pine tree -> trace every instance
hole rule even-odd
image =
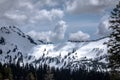
[[[0,80],[3,80],[3,76],[1,72],[0,75]]]
[[[29,74],[28,72],[27,79],[28,80],[36,80],[35,76],[31,71]]]
[[[11,68],[7,66],[4,66],[4,75],[3,73],[4,79],[14,80],[13,79],[13,77]]]
[[[54,80],[54,76],[51,70],[51,69],[48,68],[44,78],[44,80]]]
[[[110,28],[112,32],[111,33],[109,37],[110,37],[109,41],[107,43],[109,57],[108,58],[109,62],[109,66],[111,70],[112,74],[112,77],[114,77],[113,80],[120,80],[120,77],[118,77],[120,73],[119,74],[120,68],[120,1],[116,6],[111,13],[110,20],[109,19],[110,24]]]

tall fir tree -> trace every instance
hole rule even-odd
[[[8,66],[4,66],[4,72],[3,73],[4,77],[3,75],[4,79],[6,79],[13,80],[13,76],[11,68]]]
[[[35,76],[32,72],[29,72],[27,76],[27,80],[37,80]]]
[[[52,69],[48,68],[46,73],[44,77],[44,80],[54,80],[54,75],[51,70]]]
[[[1,72],[0,75],[0,80],[3,80],[3,76]]]
[[[107,43],[109,57],[108,58],[109,62],[109,66],[111,70],[112,76],[113,79],[111,80],[120,80],[119,73],[120,75],[120,1],[116,6],[111,13],[110,20],[109,19],[110,24],[110,28],[112,32],[111,33],[109,37],[110,37],[109,41]]]

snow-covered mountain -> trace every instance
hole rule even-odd
[[[107,48],[105,44],[104,46],[104,42],[107,42],[108,40],[108,38],[104,38],[99,40],[94,41],[76,42],[78,43],[74,42],[67,42],[60,44],[50,44],[44,45],[44,44],[36,46],[32,51],[33,51],[32,54],[36,57],[36,61],[35,59],[34,63],[41,64],[46,63],[44,64],[49,64],[51,66],[66,68],[72,68],[76,69],[80,67],[89,68],[86,66],[100,66],[104,68],[108,67],[107,66],[106,63],[107,65]]]
[[[17,57],[23,56],[21,55],[27,56],[29,52],[32,48],[33,47],[39,44],[41,44],[41,42],[33,40],[30,36],[24,34],[21,30],[14,26],[13,27],[9,26],[11,27],[1,27],[0,30],[0,61],[3,62],[8,62],[11,57],[12,61],[16,61],[14,60],[18,58]]]
[[[108,38],[105,38],[93,41],[72,42],[67,42],[55,44],[44,44],[43,41],[37,40],[32,39],[31,37],[25,34],[19,29],[15,27],[2,27],[0,30],[0,61],[3,62],[14,62],[19,61],[22,63],[27,63],[31,64],[40,65],[46,64],[52,66],[62,68],[69,68],[76,69],[80,67],[88,68],[88,66],[92,68],[95,68],[97,65],[97,69],[104,68],[106,68],[106,66],[107,60],[106,62],[107,56],[107,48],[105,44],[103,43],[108,41]]]

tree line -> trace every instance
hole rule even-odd
[[[93,70],[89,71],[85,70],[80,68],[81,69],[75,70],[68,69],[60,68],[62,69],[46,66],[48,65],[42,65],[35,67],[35,66],[31,64],[27,64],[24,66],[19,65],[21,64],[1,64],[0,62],[0,80],[110,80],[110,77],[108,72],[92,71]]]

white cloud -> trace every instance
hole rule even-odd
[[[62,40],[64,38],[64,34],[66,29],[66,23],[63,21],[59,21],[63,19],[64,15],[64,9],[63,11],[61,7],[54,7],[59,5],[61,5],[59,4],[63,1],[57,0],[0,0],[0,26],[4,26],[8,25],[11,26],[13,25],[23,27],[21,28],[25,30],[23,31],[29,31],[28,35],[29,34],[31,35],[35,38],[38,37],[36,38],[48,41],[53,41]],[[41,26],[44,26],[45,28],[44,30],[49,28],[46,27],[50,27],[49,29],[53,29],[52,28],[51,26],[55,25],[56,22],[58,22],[55,27],[56,27],[55,30],[51,31],[35,32],[37,31],[32,30],[34,26],[34,29],[38,31],[40,31],[36,29],[42,29],[43,27]]]
[[[69,36],[69,40],[74,40],[79,41],[88,40],[90,37],[91,36],[86,33],[81,32],[83,31],[79,31],[75,33],[71,33]]]
[[[77,14],[81,13],[85,13],[85,12],[89,14],[89,12],[97,12],[104,11],[104,9],[105,9],[116,3],[119,0],[0,0],[0,26],[9,25],[22,26],[23,31],[29,31],[33,29],[37,31],[32,31],[28,33],[33,34],[34,34],[35,38],[37,37],[40,38],[39,36],[41,36],[41,39],[49,41],[58,41],[63,39],[65,35],[64,35],[66,30],[66,26],[67,26],[65,22],[64,21],[58,22],[59,21],[63,19],[68,21],[71,25],[76,25],[76,22],[75,18],[73,18],[73,20],[69,20],[67,19],[71,19],[69,15],[67,15],[68,13],[65,14],[64,11],[66,10],[71,13],[75,13]],[[54,28],[50,26],[52,26],[57,22],[59,23],[57,25],[56,23],[56,27],[52,32],[51,30],[47,31],[46,30],[51,29],[53,29]],[[39,30],[44,30],[46,31],[38,33]],[[99,29],[98,33],[104,33]],[[73,28],[69,28],[69,29],[71,32]],[[75,24],[72,23],[72,21],[75,22]],[[91,25],[86,24],[89,26]],[[77,29],[76,27],[75,30]],[[101,24],[102,26],[102,23]]]
[[[64,17],[64,12],[62,10],[58,9],[53,9],[49,11],[45,9],[43,9],[39,11],[36,11],[35,16],[31,17],[31,19],[29,19],[33,22],[42,21],[52,21],[58,19],[56,18],[62,19],[63,15]]]
[[[55,40],[60,40],[64,39],[64,37],[67,26],[65,21],[59,21],[56,25],[54,31],[55,34],[53,38],[55,42]]]
[[[29,24],[30,25],[35,25],[33,24],[37,25],[36,24],[38,25],[44,22],[47,23],[52,22],[50,21],[58,20],[62,19],[64,15],[64,11],[61,9],[56,8],[56,7],[48,9],[47,8],[43,8],[49,6],[47,3],[50,2],[51,2],[50,5],[52,5],[56,3],[55,1],[51,0],[43,0],[45,1],[41,0],[40,1],[26,0],[10,0],[12,1],[8,0],[1,0],[0,3],[0,25],[4,23],[4,24],[13,25],[25,26]],[[42,5],[40,4],[47,4],[47,5],[40,6]],[[45,2],[45,3],[42,3],[42,1]],[[40,3],[37,3],[38,2]]]
[[[21,2],[23,1],[19,1],[19,3],[18,3],[20,7],[24,7],[28,9],[32,9],[31,10],[35,7],[31,2],[27,1]]]
[[[28,35],[32,36],[34,38],[46,41],[51,42],[56,42],[60,41],[64,39],[65,32],[67,27],[66,23],[63,21],[59,21],[56,25],[54,30],[52,31],[42,32],[38,32],[32,31],[28,32]]]
[[[45,6],[54,7],[64,5],[64,3],[67,1],[65,0],[40,0],[36,1],[36,3],[37,6]],[[39,4],[40,4],[41,5],[39,5]]]
[[[26,20],[27,18],[27,16],[19,13],[20,14],[13,12],[15,13],[5,13],[4,15],[9,18],[15,20]]]
[[[51,37],[52,37],[54,33],[50,31],[45,32],[41,32],[31,31],[27,33],[27,34],[31,36],[35,39],[39,39],[45,41],[51,42]]]
[[[111,6],[116,4],[118,1],[119,0],[69,0],[66,4],[66,9],[68,12],[77,14],[82,13],[91,13],[104,11],[105,9],[111,7]]]
[[[43,0],[45,5],[54,6],[58,5],[58,3],[54,0]]]
[[[64,15],[64,12],[62,10],[58,9],[52,9],[51,11],[51,15],[54,20],[56,17],[57,17],[61,19]]]
[[[109,15],[106,15],[102,17],[101,22],[98,27],[97,32],[98,35],[102,36],[106,36],[110,34],[111,30],[109,28],[110,24],[109,23]]]

